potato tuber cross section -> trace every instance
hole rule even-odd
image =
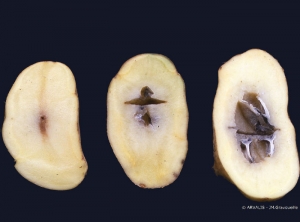
[[[278,61],[265,51],[257,49],[252,49],[242,54],[235,56],[221,66],[218,72],[219,77],[219,81],[213,107],[214,158],[215,162],[213,167],[217,175],[222,175],[234,184],[246,197],[258,201],[269,201],[281,198],[293,189],[297,182],[299,177],[299,167],[298,150],[296,144],[296,139],[295,130],[292,124],[287,111],[288,101],[288,88],[284,72]]]
[[[5,111],[5,119],[2,132],[4,142],[8,150],[16,162],[15,167],[22,176],[33,183],[39,186],[50,189],[59,190],[67,190],[76,187],[84,178],[88,167],[81,148],[79,128],[79,105],[74,76],[70,69],[64,64],[57,62],[39,62],[28,67],[19,75],[12,87],[7,97]]]
[[[164,56],[155,54],[143,54],[134,57],[125,62],[117,74],[112,80],[108,89],[107,102],[107,130],[109,141],[113,151],[122,167],[127,175],[133,183],[142,188],[159,188],[167,186],[176,180],[181,172],[188,148],[187,143],[188,112],[185,95],[185,88],[184,81],[178,73],[174,65],[169,59]]]

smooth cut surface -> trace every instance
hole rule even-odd
[[[127,61],[122,67],[109,86],[107,102],[108,110],[107,124],[108,136],[110,143],[117,158],[128,177],[137,185],[144,188],[156,188],[163,187],[171,183],[179,176],[186,156],[188,143],[187,138],[188,112],[185,95],[185,88],[184,83],[181,77],[177,72],[172,62],[162,55],[150,54],[143,54],[134,57]],[[127,103],[141,96],[141,91],[145,86],[149,87],[153,93],[150,98],[164,101],[157,104],[146,105],[145,108],[148,112],[151,119],[151,124],[146,125],[139,121],[136,115],[141,112],[141,106]]]
[[[83,179],[87,170],[87,163],[82,152],[81,148],[78,117],[79,113],[79,105],[74,76],[69,68],[64,64],[57,62],[40,62],[26,68],[18,77],[12,87],[7,97],[5,112],[5,120],[3,126],[3,139],[8,150],[16,162],[15,167],[20,174],[28,180],[42,187],[57,190],[66,190],[76,187]]]
[[[296,144],[295,131],[287,113],[288,97],[288,92],[286,80],[283,70],[277,61],[270,55],[263,50],[253,49],[232,58],[219,69],[219,83],[214,103],[213,118],[213,124],[215,135],[215,157],[219,158],[214,166],[217,173],[226,177],[231,181],[247,196],[253,199],[260,200],[270,200],[280,198],[292,189],[296,185],[299,175],[299,162]],[[269,111],[270,115],[270,124],[276,127],[274,144],[275,148],[273,156],[264,158],[264,160],[258,163],[250,163],[243,155],[239,144],[236,138],[236,133],[235,112],[237,103],[242,100],[245,93],[255,93],[262,99]]]

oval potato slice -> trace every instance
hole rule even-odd
[[[187,145],[188,110],[186,102],[184,82],[171,61],[167,58],[161,55],[153,54],[143,54],[134,57],[129,60],[123,65],[118,73],[112,80],[108,90],[107,105],[107,123],[108,137],[113,150],[118,160],[129,178],[138,186],[144,188],[157,188],[166,186],[173,182],[180,174],[187,152]]]
[[[16,161],[15,167],[22,176],[33,183],[39,186],[50,189],[59,190],[65,190],[74,188],[83,180],[87,170],[87,163],[81,149],[78,114],[79,105],[74,76],[69,68],[64,64],[57,62],[38,62],[25,69],[18,77],[12,87],[7,97],[5,111],[5,119],[2,133],[5,145],[10,153]]]
[[[277,61],[269,54],[263,50],[253,49],[241,54],[233,57],[219,69],[219,82],[217,91],[214,102],[213,117],[214,139],[214,151],[215,163],[214,168],[217,174],[223,175],[239,188],[248,198],[259,201],[269,201],[277,199],[283,196],[291,190],[296,185],[299,175],[299,162],[296,143],[295,130],[289,118],[287,110],[288,100],[288,90],[285,76],[282,68]],[[244,115],[252,118],[249,123],[255,125],[257,133],[252,132],[241,123],[237,124],[237,103],[248,108],[244,110]],[[262,144],[266,145],[259,147],[255,152],[255,144]],[[252,96],[253,102],[246,101],[248,95]],[[258,103],[265,107],[260,107]],[[255,95],[257,99],[253,98]]]

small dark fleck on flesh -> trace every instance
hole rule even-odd
[[[40,118],[39,125],[41,133],[45,135],[46,133],[46,129],[47,119],[45,115],[42,115]]]

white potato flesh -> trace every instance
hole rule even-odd
[[[109,86],[107,102],[108,109],[107,126],[109,140],[115,154],[128,177],[137,185],[144,188],[154,188],[163,187],[173,182],[178,176],[181,170],[186,156],[188,143],[187,138],[188,112],[185,95],[185,88],[184,83],[181,77],[177,72],[172,62],[162,55],[150,54],[143,54],[132,58],[124,64]],[[140,122],[135,116],[140,107],[139,105],[129,104],[125,104],[125,102],[141,97],[141,89],[147,85],[153,92],[152,98],[166,101],[165,103],[155,104],[145,106],[150,114],[151,123],[147,126]]]
[[[267,200],[274,199],[281,197],[291,190],[296,185],[299,175],[299,162],[296,144],[295,131],[287,113],[288,97],[288,88],[283,70],[277,61],[270,55],[263,50],[253,49],[232,58],[219,69],[219,83],[214,104],[213,119],[216,138],[217,150],[221,163],[233,183],[246,195],[255,199]],[[250,163],[243,155],[241,151],[240,145],[236,138],[236,134],[235,111],[237,102],[242,100],[245,93],[254,93],[258,95],[265,104],[270,114],[270,124],[276,128],[274,144],[275,148],[274,155],[264,158],[264,160],[258,163]]]
[[[3,139],[8,150],[16,162],[15,167],[20,174],[28,180],[42,187],[57,190],[66,190],[76,187],[83,179],[87,170],[87,164],[83,154],[81,148],[78,118],[79,104],[76,89],[76,85],[74,77],[70,69],[62,63],[56,62],[40,62],[26,68],[18,77],[11,89],[6,100],[5,117],[3,128]]]

